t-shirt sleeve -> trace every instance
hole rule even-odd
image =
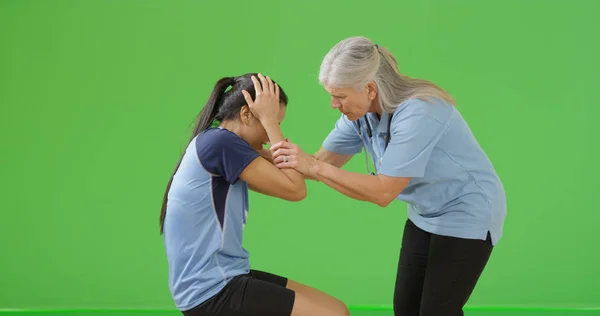
[[[332,131],[327,136],[322,145],[326,150],[340,154],[357,154],[361,152],[362,148],[362,142],[357,130],[353,123],[344,116],[343,114],[337,121]]]
[[[446,124],[422,111],[409,111],[405,113],[398,113],[393,116],[390,128],[391,138],[390,142],[383,156],[382,165],[379,173],[385,175],[395,177],[423,177],[430,156],[434,148],[446,129]]]
[[[232,132],[225,130],[211,130],[197,137],[196,142],[196,149],[199,160],[201,164],[208,172],[224,177],[228,183],[233,184],[238,180],[241,173],[253,160],[260,156],[258,152],[251,147],[247,142]]]

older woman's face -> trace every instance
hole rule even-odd
[[[373,99],[375,99],[372,89],[368,86],[359,90],[351,88],[337,88],[325,86],[325,90],[331,95],[331,106],[333,109],[337,109],[347,117],[350,121],[354,121],[365,115],[372,107]]]

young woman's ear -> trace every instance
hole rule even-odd
[[[247,125],[251,122],[250,121],[252,114],[248,106],[246,105],[244,105],[240,110],[240,120],[243,124]]]

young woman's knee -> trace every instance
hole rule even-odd
[[[294,304],[291,316],[312,316],[316,315],[325,316],[349,316],[350,314],[349,310],[346,305],[342,302],[338,300],[324,304],[323,302],[319,302],[301,293],[297,292],[296,293]]]
[[[333,311],[331,315],[340,316],[349,316],[350,314],[350,312],[347,306],[342,302],[338,300],[337,303],[332,306]]]

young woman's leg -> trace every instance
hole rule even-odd
[[[343,304],[343,309],[338,305],[331,305],[314,297],[306,295],[302,292],[296,292],[292,289],[286,287],[287,283],[293,285],[298,283],[288,281],[284,278],[271,274],[253,270],[250,274],[239,276],[231,280],[221,292],[205,303],[190,311],[184,312],[186,316],[286,316],[311,316],[315,315],[332,316],[345,316],[349,315]]]
[[[289,280],[287,286],[287,287],[295,292],[298,301],[298,296],[300,296],[311,304],[315,304],[321,307],[321,309],[328,311],[327,315],[333,315],[344,316],[351,315],[346,305],[341,301],[323,292],[316,289],[300,283],[296,282],[292,280]]]
[[[295,297],[295,293],[292,291],[276,284],[254,278],[251,274],[244,274],[236,277],[230,280],[226,286],[216,295],[207,301],[192,310],[183,312],[184,316],[249,316],[260,315],[283,316],[290,316],[294,305]]]
[[[490,257],[493,247],[488,233],[487,240],[464,239],[444,236],[432,235],[431,239],[428,266],[423,289],[420,308],[421,316],[439,315],[452,316],[462,316],[464,307],[475,287],[480,276]]]
[[[423,288],[429,253],[429,248],[431,235],[415,226],[410,220],[407,220],[405,226],[403,234],[395,286],[394,297],[394,311],[395,315],[410,316],[420,316],[420,311],[421,295]]]
[[[301,301],[305,300],[308,302],[297,308],[311,308],[310,305],[315,305],[319,308],[328,310],[333,315],[341,315],[339,316],[349,315],[348,309],[344,303],[330,295],[327,294],[319,290],[281,276],[258,270],[252,270],[250,273],[252,277],[278,285],[294,291],[296,295],[296,301]]]

